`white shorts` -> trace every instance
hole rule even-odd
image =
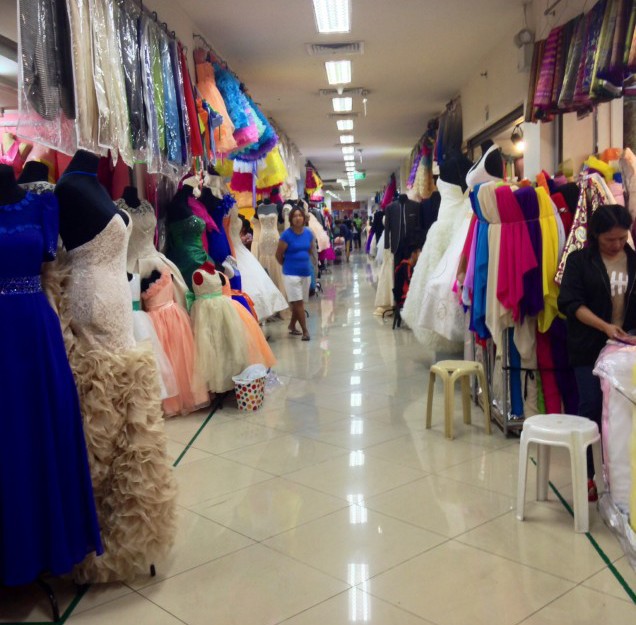
[[[286,292],[288,302],[292,302],[301,301],[308,302],[311,279],[311,276],[296,276],[283,274],[283,280]]]

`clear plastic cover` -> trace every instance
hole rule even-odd
[[[145,115],[147,126],[146,161],[148,172],[152,174],[161,171],[161,153],[159,137],[159,125],[158,112],[155,97],[156,93],[154,85],[153,74],[154,61],[153,46],[155,39],[154,33],[155,25],[147,16],[142,15],[140,27],[141,77]]]
[[[17,134],[21,137],[70,153],[76,148],[72,130],[75,105],[72,88],[72,72],[68,42],[60,39],[68,30],[68,17],[64,0],[20,0],[18,5],[19,25],[19,98],[20,116],[17,126]]]
[[[115,21],[116,31],[119,36],[119,45],[122,62],[130,126],[130,135],[135,158],[136,161],[145,160],[145,151],[147,143],[146,123],[144,105],[144,96],[141,77],[141,53],[139,32],[141,11],[139,4],[130,0],[117,0],[117,9],[115,13]]]
[[[67,4],[70,27],[71,54],[75,79],[76,127],[77,147],[96,153],[104,153],[98,146],[98,109],[92,60],[93,52],[92,35],[90,21],[90,0],[67,0]]]
[[[190,126],[187,108],[185,98],[185,89],[190,87],[185,81],[182,73],[180,59],[178,44],[176,40],[171,40],[169,44],[170,54],[175,82],[177,101],[177,106],[179,113],[181,137],[181,165],[188,165],[192,158]]]
[[[182,164],[181,148],[181,137],[179,117],[179,112],[174,77],[169,48],[169,41],[168,37],[164,32],[160,31],[160,54],[164,93],[165,117],[165,136],[167,156],[169,162],[173,165],[178,165]]]

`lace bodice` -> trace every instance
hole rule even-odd
[[[231,210],[229,215],[230,219],[230,226],[229,230],[231,239],[235,246],[241,241],[240,234],[243,224],[242,220],[239,217],[239,213],[238,209],[235,205]]]
[[[0,293],[3,289],[2,283],[12,280],[40,275],[42,262],[53,260],[57,247],[58,225],[58,207],[57,200],[53,194],[39,196],[28,192],[23,200],[15,204],[0,205]]]
[[[198,285],[193,280],[193,288],[196,297],[207,296],[205,295],[220,296],[223,294],[223,288],[219,272],[212,274],[203,270],[195,271],[196,275],[201,276],[203,281],[202,284]]]
[[[274,256],[277,248],[280,236],[278,230],[278,216],[275,212],[274,214],[258,216],[261,226],[261,232],[259,242],[259,252],[261,256]]]
[[[55,185],[46,181],[35,181],[33,182],[23,183],[19,185],[26,190],[38,195],[49,192],[54,193]]]
[[[132,220],[126,225],[121,215],[117,212],[104,229],[91,240],[68,252],[71,270],[69,294],[73,332],[91,343],[111,351],[132,348],[135,344],[133,333],[132,300],[126,272],[126,255],[128,240],[132,226]]]
[[[140,206],[132,208],[128,206],[123,199],[115,201],[118,208],[129,213],[131,217],[132,227],[128,244],[127,255],[127,270],[132,273],[138,270],[137,264],[139,259],[144,258],[150,258],[156,255],[156,250],[154,246],[154,240],[157,222],[154,209],[150,203],[146,201],[142,201]]]

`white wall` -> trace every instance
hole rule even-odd
[[[0,0],[0,35],[7,37],[13,41],[17,41],[17,0]]]

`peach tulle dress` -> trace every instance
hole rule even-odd
[[[256,320],[243,305],[236,301],[232,300],[243,323],[243,330],[247,338],[248,348],[248,365],[257,364],[262,364],[269,368],[276,364],[276,359],[264,335],[260,326]],[[224,275],[225,283],[222,288],[223,294],[228,297],[231,297],[232,291],[228,280]]]
[[[141,295],[144,308],[150,316],[160,341],[174,371],[179,391],[177,395],[163,400],[163,408],[166,416],[174,416],[178,414],[186,414],[210,403],[207,389],[197,381],[195,374],[195,362],[194,339],[190,319],[185,309],[175,302],[171,276],[168,271],[163,271],[160,278],[155,282]]]

